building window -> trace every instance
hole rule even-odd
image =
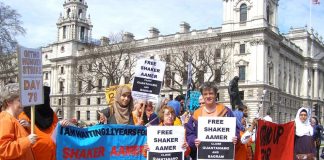
[[[88,64],[88,71],[92,71],[92,64]]]
[[[100,118],[100,113],[99,115],[100,110],[98,110],[96,111],[97,115],[97,117],[96,115],[98,121]]]
[[[239,91],[239,95],[242,101],[243,99],[244,101],[244,91]]]
[[[48,80],[48,73],[45,73],[45,80]]]
[[[165,85],[168,87],[170,87],[171,83],[171,72],[169,67],[167,67],[165,73],[166,71],[165,76],[166,74],[165,79]]]
[[[64,88],[63,83],[63,81],[60,81],[59,84],[59,91],[62,92],[63,92]]]
[[[245,44],[240,44],[240,54],[244,54],[245,52]]]
[[[79,67],[79,71],[78,69],[79,73],[82,73],[83,68],[81,64]]]
[[[125,76],[125,84],[129,83],[130,82],[130,78],[127,76]]]
[[[170,85],[174,86],[176,82],[175,81],[175,72],[172,72],[171,74],[172,84]]]
[[[91,80],[88,80],[87,87],[87,91],[90,92],[91,90],[91,85],[92,87]]]
[[[240,22],[246,22],[247,20],[247,5],[246,4],[242,4],[240,7]]]
[[[150,56],[150,59],[154,59],[154,56]]]
[[[66,37],[66,26],[63,26],[63,39],[67,38]]]
[[[99,79],[98,82],[98,89],[99,91],[102,90],[102,79]]]
[[[76,116],[77,120],[80,120],[80,111],[76,111]]]
[[[81,99],[79,97],[77,100],[77,105],[81,105]]]
[[[203,60],[204,58],[204,56],[205,50],[200,50],[199,53],[199,60]]]
[[[167,54],[166,57],[166,61],[168,64],[171,60],[171,58],[170,54]]]
[[[270,8],[271,7],[267,6],[266,11],[266,17],[267,15],[266,19],[267,17],[267,22],[270,23]]]
[[[87,105],[90,105],[90,98],[87,98]]]
[[[221,70],[220,69],[216,69],[215,72],[215,81],[216,83],[220,83],[221,81]]]
[[[101,98],[97,98],[97,103],[98,105],[101,104]]]
[[[90,111],[86,111],[86,116],[87,120],[90,120]]]
[[[80,40],[82,41],[86,38],[84,37],[85,35],[85,27],[81,27],[80,34]]]
[[[245,66],[239,66],[239,80],[245,80],[246,68]]]
[[[183,51],[183,57],[184,61],[189,61],[188,52],[189,51]]]
[[[48,55],[46,53],[45,58],[46,59],[48,59]]]
[[[67,17],[71,17],[70,16],[71,9],[69,7],[67,10]]]
[[[78,91],[81,92],[82,90],[82,81],[79,81],[78,84]]]
[[[130,65],[129,62],[130,64],[129,59],[126,59],[125,62],[125,66],[127,69]]]
[[[205,71],[202,70],[198,71],[197,78],[199,83],[202,84],[204,83],[204,72]]]
[[[62,105],[62,99],[58,99],[58,105]]]
[[[268,46],[268,52],[267,53],[268,57],[269,57],[273,56],[271,54],[271,48],[272,47]]]
[[[60,50],[62,54],[65,50],[64,46],[63,45]]]
[[[81,18],[82,16],[82,9],[79,9],[78,17]]]
[[[273,69],[270,65],[268,68],[268,80],[270,85],[274,84],[273,83]]]
[[[221,49],[216,49],[215,52],[215,58],[218,59],[216,58],[221,58]]]
[[[186,85],[188,82],[188,74],[187,70],[184,70],[183,73],[183,77],[182,75],[183,79],[183,85]]]
[[[98,63],[100,64],[98,66],[100,67],[98,67],[101,72],[103,66],[102,63]]]
[[[63,74],[64,74],[64,69],[63,65],[60,69],[60,73]]]

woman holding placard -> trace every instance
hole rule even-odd
[[[0,160],[5,159],[29,160],[33,160],[34,158],[31,146],[36,142],[37,138],[36,134],[30,134],[30,136],[21,124],[28,124],[24,121],[18,122],[18,116],[23,110],[20,102],[19,87],[18,83],[14,83],[4,86],[0,91],[1,112],[0,114]]]
[[[116,92],[115,101],[111,106],[99,112],[100,116],[100,123],[105,124],[134,124],[134,122],[132,116],[133,104],[133,100],[131,94],[131,89],[127,86],[119,86]]]
[[[185,124],[186,130],[186,139],[192,151],[191,152],[191,158],[196,159],[197,148],[201,142],[197,137],[198,127],[198,117],[202,116],[203,117],[234,117],[233,112],[229,108],[224,106],[223,104],[219,103],[216,102],[216,97],[218,90],[216,86],[209,82],[205,82],[202,86],[200,90],[203,97],[204,102],[205,103],[199,107],[193,114],[190,118],[187,124]],[[236,136],[232,138],[233,143],[236,144],[237,140],[237,138],[239,135],[238,129],[236,129]],[[234,124],[236,128],[237,128],[238,124]]]
[[[161,108],[158,114],[159,120],[160,118],[160,122],[159,126],[174,126],[174,123],[176,116],[174,109],[168,106],[165,106]],[[188,146],[187,142],[183,142],[185,143],[181,146],[186,150],[184,155],[187,156],[189,156],[190,151],[190,147]],[[147,151],[149,151],[149,146],[147,145],[145,145],[144,150],[145,151],[144,155],[146,155]]]

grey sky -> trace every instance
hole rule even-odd
[[[88,5],[88,9],[87,13],[90,14],[93,26],[92,37],[98,39],[102,36],[107,36],[112,33],[123,31],[133,32],[136,39],[148,37],[148,29],[153,26],[159,29],[162,35],[174,33],[179,31],[179,25],[181,21],[186,21],[191,25],[191,29],[205,29],[209,27],[220,27],[222,23],[222,0],[87,0]],[[19,43],[27,47],[36,47],[45,46],[55,41],[57,37],[57,32],[56,23],[60,13],[63,12],[63,4],[64,0],[0,0],[18,11],[22,16],[23,25],[27,31],[27,35],[18,37]],[[281,33],[286,33],[291,26],[296,27],[302,27],[309,23],[309,0],[279,0],[279,28]],[[323,4],[312,6],[312,25],[319,34],[324,36],[324,9]]]

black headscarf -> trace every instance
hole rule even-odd
[[[35,106],[35,123],[39,129],[44,130],[48,128],[52,125],[53,121],[53,113],[54,113],[51,107],[50,106],[50,87],[45,86],[43,87],[44,93],[44,104],[38,105]],[[29,105],[28,107],[24,107],[24,111],[26,115],[30,118],[31,118],[31,113],[30,115],[31,108]]]

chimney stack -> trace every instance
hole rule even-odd
[[[134,40],[134,35],[133,34],[129,32],[125,32],[123,35],[123,41],[125,42],[129,42]]]
[[[149,37],[151,38],[158,37],[160,32],[157,28],[153,27],[152,26],[149,30],[150,36]]]
[[[180,25],[180,33],[188,33],[190,30],[190,25],[186,22],[181,22]]]

